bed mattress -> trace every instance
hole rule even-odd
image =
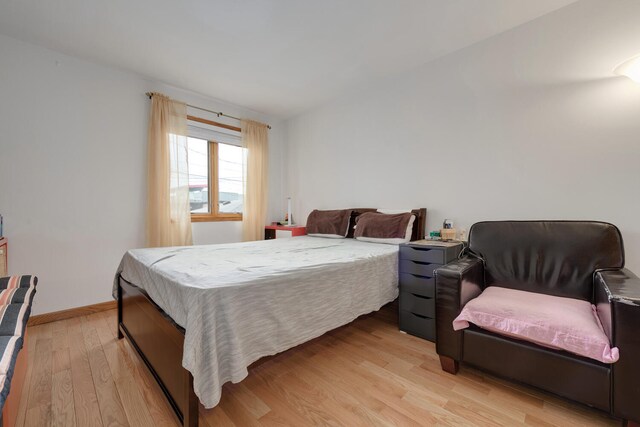
[[[118,275],[142,289],[179,325],[186,329],[182,365],[194,375],[194,392],[206,408],[212,408],[219,403],[222,385],[229,381],[236,383],[248,376],[247,367],[259,358],[281,352],[350,322],[359,316],[377,310],[398,296],[398,246],[362,242],[352,239],[333,239],[305,236],[265,241],[184,247],[140,249],[128,251],[122,259],[114,284],[115,296]]]

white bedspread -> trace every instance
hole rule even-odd
[[[195,393],[206,408],[213,408],[220,400],[222,386],[226,381],[239,382],[248,375],[247,367],[259,358],[281,352],[350,322],[359,316],[376,310],[398,296],[398,246],[362,242],[351,239],[331,239],[305,236],[256,242],[200,246],[130,250],[125,254],[118,270],[126,280],[145,290],[153,300],[186,331],[182,365],[193,374]]]

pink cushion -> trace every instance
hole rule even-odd
[[[490,286],[476,298],[467,303],[459,315],[453,322],[454,331],[467,328],[470,322],[486,330],[531,342],[554,349],[564,350],[606,363],[615,363],[620,356],[617,348],[612,348],[596,314],[596,307],[587,301]]]

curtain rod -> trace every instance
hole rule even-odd
[[[240,121],[242,120],[240,118],[225,114],[222,112],[218,112],[200,107],[185,103],[186,106],[199,110],[207,112],[214,114],[218,117],[225,117]],[[153,97],[154,93],[150,92],[145,93],[150,99]],[[266,126],[268,129],[272,129],[270,125],[267,124]]]

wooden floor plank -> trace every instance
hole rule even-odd
[[[309,424],[309,421],[298,413],[295,409],[287,400],[280,397],[272,390],[270,383],[278,377],[266,367],[262,365],[260,370],[256,370],[245,380],[247,387],[269,407],[270,411],[260,419],[261,424],[274,426],[279,425],[283,426],[290,425],[302,425]],[[226,411],[226,407],[222,406],[222,409]],[[270,363],[269,366],[278,366]]]
[[[70,370],[58,371],[53,375],[52,388],[52,392],[51,425],[55,427],[72,427],[76,426],[76,422],[73,393],[72,376]]]
[[[239,384],[225,384],[219,406],[209,410],[199,407],[201,427],[288,426],[420,426],[431,425],[454,426],[618,426],[622,423],[601,412],[551,396],[540,391],[493,377],[465,366],[456,376],[442,372],[433,343],[399,332],[397,328],[397,306],[390,306],[288,351],[259,361],[249,368],[249,376]],[[18,426],[101,426],[122,425],[164,427],[179,426],[178,420],[146,366],[128,342],[117,338],[115,309],[29,328],[29,366],[18,417]]]
[[[121,401],[111,374],[110,368],[99,339],[96,329],[90,324],[86,318],[82,318],[83,321],[81,325],[86,349],[97,398],[102,422],[105,427],[118,426],[128,426],[129,424]]]
[[[265,415],[271,410],[267,404],[258,397],[242,383],[237,384],[228,384],[229,394],[233,394],[238,400],[240,404],[244,407],[244,411],[248,412],[256,419],[258,419]]]
[[[69,322],[65,320],[52,323],[53,355],[52,353],[53,363],[53,374],[70,369],[70,355],[68,335],[68,326]]]
[[[81,318],[73,318],[68,323],[68,328],[70,359],[74,400],[74,406],[76,414],[77,426],[99,427],[103,426],[100,410],[88,356],[84,342],[84,337],[81,328]]]
[[[33,366],[33,374],[31,387],[29,397],[29,407],[39,406],[43,404],[50,403],[51,377],[52,373],[52,339],[50,335],[45,335],[39,336],[36,342],[34,351],[37,356],[34,361]]]
[[[51,421],[51,401],[52,379],[52,333],[53,325],[42,325],[28,332],[32,339],[29,345],[31,354],[28,367],[31,371],[29,383],[28,389],[28,393],[24,394],[28,399],[24,406],[23,426],[49,426]]]
[[[29,328],[28,333],[28,337],[26,346],[28,354],[27,363],[27,370],[25,376],[25,383],[24,383],[16,420],[16,426],[23,426],[25,422],[29,394],[32,374],[35,363],[35,345],[37,341],[38,333],[39,329],[33,328]]]
[[[302,358],[295,358],[299,360],[298,367],[293,373],[309,384],[313,384],[326,394],[326,399],[332,404],[332,408],[336,408],[339,412],[348,411],[356,415],[359,420],[358,424],[363,423],[366,425],[386,425],[390,423],[378,414],[384,408],[384,404],[378,400],[371,397],[365,393],[353,393],[353,389],[349,385],[345,384],[341,378],[321,369],[309,367]]]
[[[205,422],[208,427],[241,427],[234,423],[229,417],[224,410],[220,404],[217,407],[209,410],[205,410],[201,405],[200,407],[199,416],[201,427],[205,427],[201,425]]]
[[[43,427],[50,426],[52,418],[51,413],[51,403],[37,406],[33,406],[27,409],[24,426],[29,427]]]

